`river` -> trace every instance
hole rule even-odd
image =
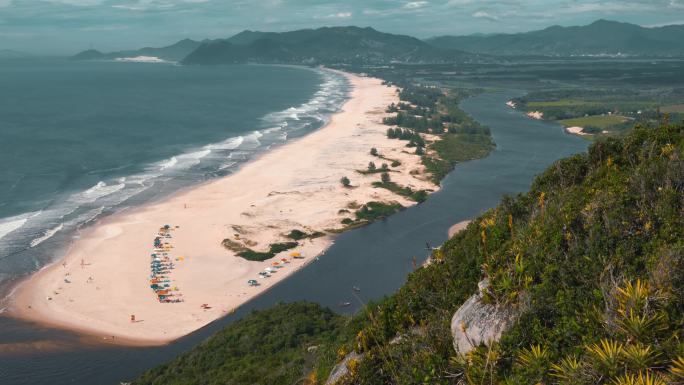
[[[112,385],[131,379],[143,371],[171,359],[252,310],[267,308],[278,302],[302,300],[314,301],[337,310],[339,302],[352,302],[340,311],[353,312],[364,302],[377,299],[392,293],[404,283],[407,275],[413,268],[413,257],[422,262],[427,256],[426,243],[437,246],[446,240],[448,228],[455,223],[475,216],[496,205],[504,194],[512,195],[525,191],[530,185],[535,175],[547,168],[554,160],[587,150],[588,141],[566,134],[558,124],[528,119],[519,112],[506,107],[505,102],[522,93],[518,91],[499,91],[483,94],[464,101],[461,106],[477,120],[490,127],[497,147],[488,157],[460,164],[443,182],[441,190],[431,196],[426,202],[403,211],[389,218],[360,229],[341,234],[326,254],[260,297],[240,308],[233,314],[167,346],[150,348],[115,347],[83,342],[79,336],[63,331],[53,330],[0,316],[0,384],[61,385],[65,384]],[[353,294],[353,285],[361,289],[357,299]]]

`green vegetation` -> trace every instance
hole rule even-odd
[[[397,167],[401,165],[401,163],[399,160],[393,159],[386,157],[378,152],[376,148],[371,148],[370,153],[370,155],[374,156],[387,161],[391,162],[391,167]],[[363,171],[358,171],[363,174],[371,173],[373,172]],[[388,129],[391,130],[393,133],[393,129]],[[389,132],[388,135],[389,137]]]
[[[299,243],[295,242],[274,243],[269,245],[269,250],[266,252],[258,252],[244,246],[240,243],[229,239],[224,239],[222,243],[223,246],[237,253],[237,256],[244,258],[251,261],[264,261],[274,257],[278,253],[297,247]],[[294,230],[288,235],[298,236],[299,232],[298,230]],[[311,237],[315,234],[319,234],[324,235],[321,233],[315,233],[307,237]]]
[[[388,179],[384,181],[384,179],[378,182],[373,182],[373,186],[377,188],[384,188],[393,192],[397,194],[408,198],[416,202],[423,202],[427,199],[428,195],[428,191],[422,190],[415,191],[409,187],[402,187]],[[389,175],[385,173],[383,175]]]
[[[377,167],[374,162],[370,162],[368,166],[367,170],[357,170],[355,171],[363,175],[366,175],[379,173],[396,172],[395,170],[390,170],[388,165],[384,162],[379,169]],[[399,165],[402,163],[395,162],[398,163],[397,165]],[[394,162],[393,162],[394,165],[396,163]]]
[[[514,99],[518,109],[525,111],[542,111],[546,120],[556,120],[567,126],[580,126],[585,128],[584,132],[601,135],[605,129],[607,135],[625,135],[635,124],[648,125],[659,124],[664,118],[664,114],[669,114],[672,121],[681,120],[683,111],[682,104],[672,104],[684,102],[684,90],[675,88],[665,87],[657,83],[649,87],[632,88],[626,87],[607,87],[595,86],[549,89],[531,92],[526,96]]]
[[[357,220],[369,221],[373,221],[379,219],[385,218],[401,210],[403,206],[396,202],[390,203],[385,203],[372,201],[365,204],[358,209],[355,214]]]
[[[291,232],[286,235],[289,238],[297,241],[300,240],[308,238],[311,239],[320,237],[325,235],[324,233],[317,231],[314,232],[310,234],[307,233],[297,229],[293,229]]]
[[[530,109],[540,108],[559,107],[571,107],[586,106],[597,107],[598,103],[582,100],[564,99],[559,100],[545,101],[531,101],[525,104]]]
[[[472,96],[472,91],[461,91],[453,89],[446,90],[436,87],[405,86],[400,94],[400,100],[408,102],[389,106],[388,111],[397,112],[396,116],[384,118],[384,124],[400,126],[386,130],[388,138],[408,141],[407,147],[416,147],[415,153],[421,156],[423,164],[431,175],[433,182],[437,184],[450,172],[457,163],[486,156],[495,146],[491,139],[489,128],[481,125],[457,106],[463,97]],[[438,139],[428,145],[421,134],[437,135]],[[425,149],[426,145],[432,151],[428,154]]]
[[[340,183],[345,187],[350,187],[351,183],[348,177],[345,176],[340,179]]]
[[[324,349],[339,339],[345,323],[345,318],[315,304],[298,302],[289,304],[279,304],[268,310],[256,311],[230,325],[187,353],[166,364],[153,369],[145,373],[132,384],[139,385],[233,385],[253,384],[258,385],[271,385],[312,384],[317,382],[312,370],[315,360],[326,353]]]
[[[309,235],[308,234],[302,231],[297,229],[293,229],[287,236],[289,238],[295,240],[300,240],[305,238]]]
[[[363,205],[358,205],[355,201],[347,207],[356,210],[354,214],[355,219],[349,218],[343,218],[340,223],[346,226],[341,229],[328,229],[327,232],[332,233],[339,233],[364,226],[376,220],[385,218],[404,208],[401,204],[394,202],[387,203],[371,201]],[[349,210],[340,210],[340,214],[349,213]]]
[[[343,349],[367,353],[364,359],[341,384],[453,384],[456,377],[464,384],[635,384],[631,378],[659,379],[655,384],[677,384],[684,373],[684,242],[684,125],[671,125],[653,129],[638,127],[624,139],[612,138],[595,143],[587,153],[559,161],[537,178],[529,192],[514,198],[508,197],[447,242],[433,254],[434,263],[411,274],[406,284],[395,294],[370,308],[359,317],[365,320],[355,339],[343,344]],[[489,348],[482,346],[463,357],[455,353],[449,328],[453,312],[477,290],[477,283],[486,276],[491,282],[484,301],[509,304],[521,310],[520,320]],[[403,338],[398,342],[390,342],[400,334]]]
[[[630,119],[621,116],[611,115],[606,115],[602,116],[591,116],[579,118],[561,120],[558,122],[568,127],[578,126],[586,128],[589,127],[595,127],[601,130],[606,130],[612,126],[626,122],[630,120]]]
[[[453,168],[455,164],[465,161],[480,158],[486,156],[495,146],[488,135],[444,134],[440,141],[433,142],[429,147],[437,156],[423,156],[422,163],[430,173],[434,182],[439,183]]]

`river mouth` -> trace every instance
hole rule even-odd
[[[520,193],[529,187],[535,175],[547,168],[554,160],[587,150],[588,141],[566,134],[559,124],[527,119],[519,112],[509,108],[504,104],[513,97],[521,95],[520,91],[500,91],[481,95],[464,101],[460,107],[478,121],[489,126],[497,147],[488,157],[460,164],[442,183],[442,188],[425,202],[369,226],[340,235],[324,255],[268,292],[238,309],[234,314],[217,321],[194,333],[166,346],[149,348],[136,348],[91,344],[70,333],[47,329],[36,329],[35,325],[0,317],[0,346],[12,346],[10,354],[0,354],[0,370],[4,384],[114,384],[131,379],[143,371],[172,358],[195,345],[226,325],[243,316],[251,310],[267,308],[278,302],[305,300],[316,302],[344,313],[354,312],[366,303],[392,293],[404,283],[407,275],[413,268],[414,257],[419,263],[427,257],[426,243],[437,246],[446,240],[448,228],[458,222],[478,215],[497,204],[502,196]],[[341,308],[337,304],[347,302],[351,305]]]

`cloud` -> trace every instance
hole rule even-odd
[[[330,14],[323,16],[318,17],[314,17],[314,18],[327,19],[347,19],[352,17],[354,13],[350,12],[338,12],[336,13]]]
[[[404,5],[404,8],[409,9],[416,9],[421,8],[427,5],[429,3],[426,1],[411,1],[413,2],[409,2]]]
[[[488,12],[484,11],[477,11],[471,15],[475,18],[484,19],[492,21],[500,21],[499,17]]]
[[[100,5],[104,3],[106,1],[102,0],[45,0],[46,2],[51,3],[62,4],[66,5],[79,6],[91,6]]]
[[[681,22],[684,18],[684,0],[0,0],[0,33],[6,38],[0,39],[3,47],[52,51],[75,51],[96,43],[101,50],[119,50],[147,45],[160,46],[188,37],[198,39],[227,37],[244,29],[282,31],[342,24],[348,25],[371,26],[381,31],[424,37],[447,34],[464,35],[475,33],[512,33],[541,29],[553,24],[566,25],[586,25],[600,18],[646,25],[664,25]],[[36,39],[21,38],[25,35]]]

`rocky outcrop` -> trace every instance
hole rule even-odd
[[[358,362],[362,360],[364,356],[363,352],[360,354],[353,351],[351,353],[347,354],[343,360],[334,366],[325,384],[326,385],[333,385],[335,384],[349,373],[349,363],[353,360]]]
[[[488,285],[488,280],[483,280],[478,284],[479,288],[479,292],[467,300],[456,312],[452,318],[451,325],[451,330],[453,338],[453,344],[456,351],[461,354],[465,354],[482,343],[486,345],[499,340],[503,332],[509,328],[516,320],[520,312],[519,308],[511,305],[503,305],[487,304],[482,301],[483,296],[482,294]]]

